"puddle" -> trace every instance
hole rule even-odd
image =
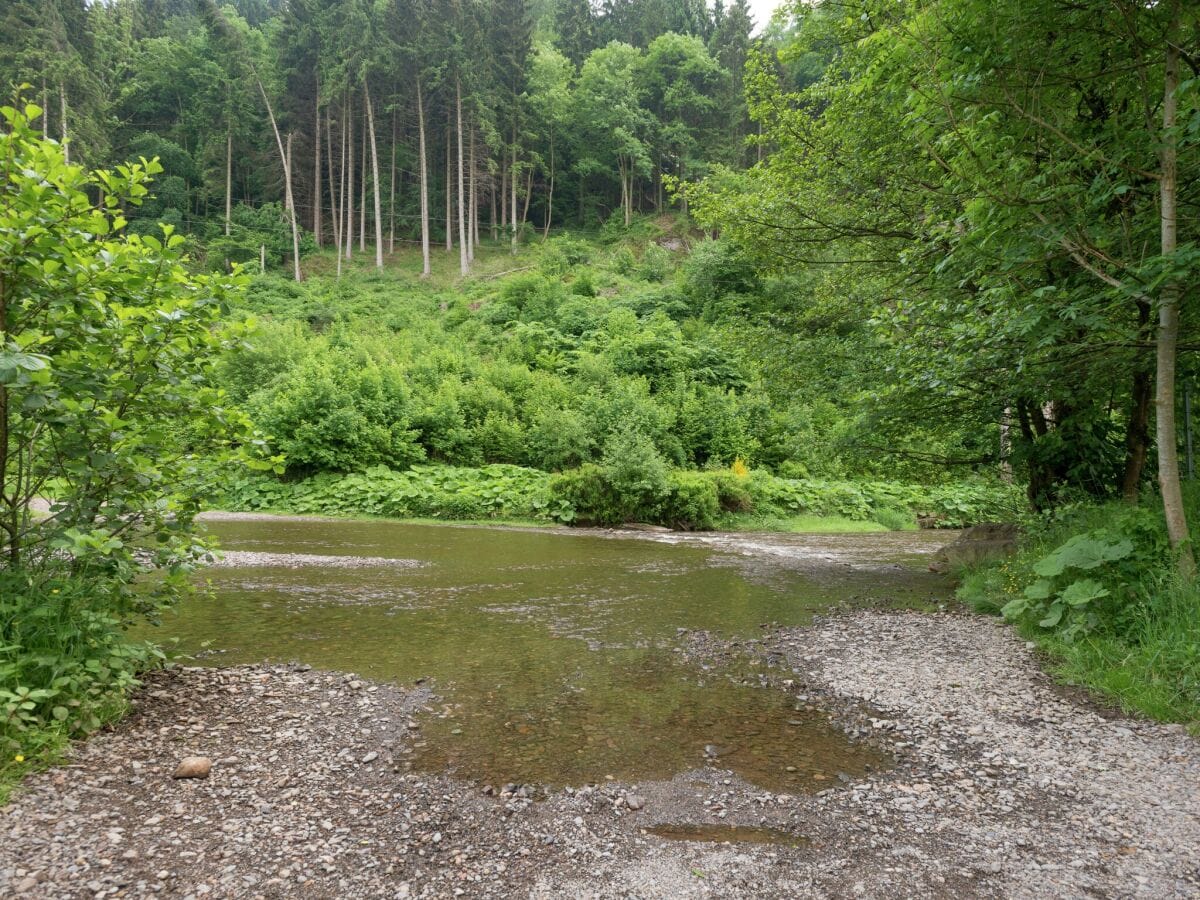
[[[779,554],[758,560],[710,543],[666,542],[582,534],[327,520],[221,521],[210,526],[228,552],[225,564],[202,574],[211,591],[168,614],[155,639],[178,638],[179,648],[212,665],[292,660],[405,685],[425,678],[445,706],[420,716],[421,731],[402,763],[418,771],[447,771],[482,782],[555,786],[665,778],[693,770],[719,770],[778,793],[820,789],[889,765],[884,755],[852,743],[818,713],[797,711],[788,696],[683,664],[674,651],[680,629],[706,629],[729,636],[757,636],[763,623],[802,624],[829,605],[883,598],[908,605],[946,597],[946,583],[915,567],[897,571],[893,556],[912,536],[863,535],[858,558],[880,560],[877,566],[822,565],[828,548],[797,565],[777,565]],[[788,541],[799,552],[812,551],[806,543]]]
[[[664,838],[674,840],[722,843],[741,843],[770,844],[797,847],[809,845],[807,838],[784,830],[762,826],[717,825],[711,824],[664,824],[642,829],[647,833]]]

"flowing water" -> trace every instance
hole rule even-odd
[[[292,660],[406,685],[424,678],[439,700],[424,717],[408,765],[496,784],[578,785],[613,778],[624,781],[664,778],[706,767],[732,771],[752,783],[778,791],[820,788],[889,763],[883,754],[852,744],[819,713],[777,690],[764,689],[735,674],[683,663],[677,650],[683,629],[708,629],[721,635],[755,637],[764,623],[801,624],[818,611],[843,603],[921,603],[943,598],[946,586],[920,569],[921,553],[946,540],[918,534],[831,536],[607,536],[599,533],[414,525],[373,521],[262,519],[219,520],[209,524],[228,554],[224,563],[205,572],[212,595],[192,599],[168,615],[157,638],[177,638],[179,649],[206,665]]]

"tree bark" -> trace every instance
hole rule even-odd
[[[508,227],[507,209],[508,181],[507,157],[501,148],[500,175],[501,175],[500,186],[500,231],[506,231]]]
[[[446,129],[445,185],[445,243],[447,252],[451,252],[453,248],[453,226],[452,141],[451,129],[449,124]]]
[[[464,142],[461,85],[457,75],[455,84],[456,90],[457,161],[457,213],[459,237],[460,263],[460,274],[466,276],[469,272],[469,266],[465,214],[464,173]]]
[[[1173,275],[1165,281],[1160,289],[1158,334],[1156,360],[1156,435],[1158,451],[1158,474],[1170,545],[1178,554],[1179,572],[1188,579],[1195,576],[1195,568],[1184,507],[1178,462],[1175,416],[1175,372],[1180,313],[1180,283]],[[1164,74],[1163,124],[1160,179],[1161,251],[1164,258],[1173,263],[1177,244],[1177,145],[1176,126],[1180,57],[1180,0],[1172,0],[1166,43]]]
[[[512,147],[512,166],[509,174],[510,190],[510,214],[511,236],[511,252],[515,254],[517,249],[518,235],[518,227],[516,219],[517,213],[517,183],[518,171],[517,148],[517,127],[514,119],[512,136],[513,140]]]
[[[354,144],[351,131],[353,122],[352,107],[349,92],[347,92],[346,104],[347,110],[345,134],[345,138],[347,149],[347,162],[343,200],[345,208],[345,220],[343,237],[345,242],[344,253],[346,261],[352,260],[354,225]]]
[[[389,197],[389,255],[395,255],[395,205],[396,183],[396,156],[397,134],[397,118],[395,105],[393,101],[392,116],[392,134],[390,158]],[[393,85],[393,98],[396,92]]]
[[[363,87],[369,133],[372,168],[373,203],[375,239],[375,264],[377,269],[383,269],[383,231],[376,133],[372,103],[367,82],[364,77]]]
[[[318,249],[323,248],[322,195],[321,148],[321,126],[319,84],[318,79],[317,88],[317,98],[314,102],[314,165],[313,210],[313,228],[315,243]]]
[[[343,215],[346,198],[347,159],[347,113],[344,101],[342,107],[342,125],[340,137],[341,151],[338,191],[335,214],[335,255],[337,262],[337,277],[341,278],[343,259],[344,221]]]
[[[472,122],[469,138],[468,167],[468,195],[467,256],[468,262],[474,262],[475,254],[477,201],[476,187],[475,132]]]
[[[491,238],[494,242],[498,240],[498,226],[496,196],[496,185],[494,176],[489,178],[489,189],[488,189],[490,205],[490,228]]]
[[[231,232],[232,194],[232,128],[227,128],[225,204],[224,234],[228,237]]]
[[[329,185],[332,224],[335,247],[335,256],[340,256],[340,224],[336,182],[334,176],[334,162],[332,144],[332,125],[331,112],[327,106],[326,115],[325,132],[327,167],[327,178]],[[344,167],[344,158],[341,163]]]
[[[302,281],[299,250],[299,229],[292,194],[292,182],[290,160],[290,152],[286,150],[268,97],[262,82],[255,71],[254,76],[266,108],[284,171],[285,193],[285,207],[292,233],[294,278],[297,282]]]
[[[553,131],[551,131],[549,139],[549,154],[550,158],[546,213],[543,232],[543,240],[547,238],[551,227],[554,189],[555,181],[555,144]]]
[[[422,245],[422,277],[429,277],[431,273],[429,205],[426,138],[426,130],[421,86],[419,79],[416,86],[417,90],[419,161],[421,239]]]
[[[70,165],[70,148],[68,140],[68,124],[67,109],[68,109],[65,85],[60,84],[60,119],[61,137],[64,157],[64,161]]]
[[[367,116],[364,115],[361,126],[360,153],[362,160],[360,164],[360,178],[359,187],[360,191],[359,218],[359,250],[365,253],[366,245],[367,186],[367,129],[368,123]]]

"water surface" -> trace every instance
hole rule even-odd
[[[929,540],[908,535],[663,538],[608,537],[590,533],[413,525],[373,521],[261,519],[211,522],[230,558],[205,573],[213,594],[187,602],[167,617],[160,637],[177,637],[181,649],[207,665],[292,660],[404,684],[426,678],[440,699],[402,765],[456,774],[490,783],[561,785],[660,778],[707,767],[732,771],[754,784],[776,790],[818,789],[888,763],[882,755],[851,743],[820,714],[778,691],[752,686],[736,676],[683,664],[677,651],[681,629],[708,629],[727,636],[755,636],[764,623],[799,624],[835,603],[925,602],[945,595],[944,585],[912,564]]]

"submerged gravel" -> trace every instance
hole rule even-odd
[[[185,668],[154,674],[139,695],[131,717],[76,749],[68,764],[29,778],[24,790],[0,815],[0,897],[755,897],[840,896],[944,897],[1200,896],[1200,744],[1179,727],[1106,717],[1055,689],[1023,642],[995,621],[940,614],[861,612],[804,628],[766,629],[758,642],[728,642],[706,634],[683,634],[681,654],[709,664],[750,651],[765,686],[820,705],[856,739],[887,747],[899,761],[895,769],[807,796],[773,795],[713,769],[682,773],[671,781],[626,785],[611,782],[547,793],[537,786],[485,785],[407,770],[404,750],[421,740],[422,720],[440,711],[431,693],[296,667]],[[727,845],[671,841],[645,833],[659,823],[776,826],[788,842]],[[204,755],[214,762],[207,779],[172,779],[181,759]]]

